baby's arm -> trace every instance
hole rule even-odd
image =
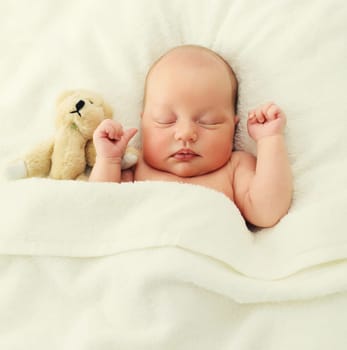
[[[88,181],[113,182],[121,182],[121,161],[128,143],[130,139],[134,136],[137,131],[136,129],[131,129],[123,131],[122,125],[110,119],[105,119],[94,132],[93,139],[96,151],[96,160]]]
[[[241,152],[237,155],[238,163],[235,173],[234,180],[235,201],[245,218],[256,226],[263,227],[270,227],[274,225],[287,213],[291,203],[292,195],[292,175],[283,133],[286,121],[285,114],[274,103],[269,103],[249,113],[248,128],[249,134],[257,143],[257,159],[247,153]]]

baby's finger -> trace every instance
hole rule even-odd
[[[267,114],[267,112],[271,106],[275,105],[275,103],[270,101],[271,102],[268,102],[261,106],[261,108],[264,114]]]
[[[268,120],[274,120],[278,118],[279,116],[280,109],[274,104],[272,104],[268,109],[266,115]]]
[[[123,134],[123,132],[119,130],[115,130],[111,128],[112,129],[106,129],[104,132],[103,137],[109,139],[111,141],[116,141],[120,140]]]
[[[122,137],[124,133],[123,128],[121,124],[110,120],[110,121],[105,127],[105,136],[109,138],[111,140],[118,140]]]
[[[257,123],[257,119],[256,115],[255,110],[251,110],[253,111],[249,111],[248,116],[248,122],[252,124]]]
[[[262,110],[261,109],[257,109],[255,115],[256,113],[256,118],[258,122],[263,124],[266,120],[265,115],[264,115]]]
[[[257,120],[255,114],[249,114],[248,119],[248,124],[253,124],[257,123]]]
[[[265,104],[261,107],[261,109],[264,116],[265,116],[266,120],[271,120],[275,119],[275,117],[273,113],[270,114],[270,111],[274,108],[272,107],[276,107],[276,106],[273,102],[269,102]]]
[[[127,130],[124,132],[124,140],[126,143],[127,144],[130,140],[137,132],[138,130],[136,128],[132,128]]]

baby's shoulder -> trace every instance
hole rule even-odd
[[[240,199],[243,199],[245,194],[248,190],[252,179],[255,173],[256,167],[256,157],[250,153],[242,151],[235,151],[232,156],[234,164],[233,167],[233,179],[232,183],[233,185],[234,197],[235,203],[240,203]]]
[[[254,166],[256,162],[256,157],[250,153],[249,152],[241,151],[233,151],[231,159],[231,162],[234,168],[250,165],[248,166]]]

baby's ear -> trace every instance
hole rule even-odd
[[[238,115],[236,115],[234,116],[234,120],[235,126],[240,120],[240,119]]]

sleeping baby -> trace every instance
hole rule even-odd
[[[115,182],[151,180],[172,181],[202,185],[222,192],[236,204],[246,221],[258,227],[272,227],[288,212],[292,196],[292,175],[285,142],[284,133],[286,117],[283,111],[274,103],[267,103],[249,112],[247,125],[249,134],[257,143],[257,158],[246,152],[232,150],[234,131],[239,118],[236,114],[237,81],[232,69],[224,59],[213,51],[203,47],[188,45],[174,48],[165,54],[153,64],[148,73],[146,79],[143,108],[141,120],[142,147],[137,165],[131,170],[121,171],[121,161],[129,140],[137,133],[136,129],[123,130],[122,125],[112,120],[104,120],[95,131],[93,138],[97,155],[95,164],[90,177],[90,181],[111,181]]]

